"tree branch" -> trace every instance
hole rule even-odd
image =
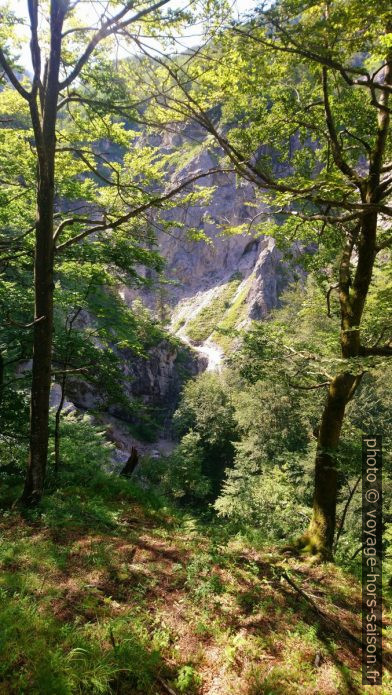
[[[160,0],[152,5],[138,12],[127,20],[121,22],[122,18],[134,7],[134,1],[130,0],[120,12],[106,21],[98,32],[92,38],[84,52],[79,59],[70,73],[60,84],[60,90],[61,90],[71,85],[73,81],[77,78],[81,71],[98,44],[103,40],[115,32],[128,26],[154,11],[167,4],[171,0]]]
[[[313,390],[331,385],[330,384],[329,380],[315,385],[309,386],[305,386],[297,384],[293,384],[292,382],[288,381],[288,383],[290,387],[302,390]]]
[[[323,96],[325,116],[330,139],[332,152],[335,163],[342,173],[357,185],[360,190],[363,180],[355,171],[352,167],[350,167],[343,157],[341,147],[338,140],[336,128],[329,100],[328,85],[328,73],[327,68],[323,65],[322,72],[322,80]]]
[[[61,252],[73,244],[94,233],[103,231],[116,229],[122,225],[151,207],[158,207],[165,202],[183,190],[195,181],[212,174],[232,171],[232,169],[215,169],[196,174],[186,181],[180,184],[163,195],[152,198],[145,203],[132,210],[128,213],[112,221],[99,223],[90,229],[85,230],[79,234],[56,247],[56,252]]]
[[[7,318],[7,322],[9,325],[13,325],[20,328],[25,329],[29,329],[31,328],[46,318],[45,316],[42,316],[38,318],[27,324],[23,324],[12,319],[8,316]]]
[[[362,479],[362,474],[357,480],[354,485],[352,489],[350,490],[348,498],[345,505],[340,523],[337,531],[336,538],[334,545],[334,554],[337,548],[338,542],[342,533],[347,513],[351,502],[355,492],[359,484]]]
[[[232,27],[232,31],[238,34],[246,37],[266,47],[277,51],[299,55],[325,67],[338,71],[349,86],[357,86],[366,88],[370,90],[378,89],[386,93],[392,93],[392,88],[390,84],[385,82],[374,82],[379,69],[372,75],[362,68],[345,66],[340,63],[332,57],[319,54],[314,51],[302,47],[295,40],[291,34],[270,17],[267,17],[273,26],[284,35],[285,38],[291,45],[275,43],[262,38],[261,36],[255,36],[251,33],[240,29],[237,27]],[[356,79],[350,75],[360,75],[365,79]],[[377,105],[382,108],[382,103]]]
[[[31,95],[27,90],[26,91],[19,81],[16,76],[7,60],[5,55],[2,49],[0,47],[0,64],[12,85],[25,100],[29,102]]]
[[[369,347],[361,346],[359,352],[359,356],[371,356],[392,357],[392,341],[382,346],[377,346]]]
[[[94,366],[91,362],[90,364],[77,368],[62,369],[53,371],[51,373],[52,376],[56,376],[60,374],[63,375],[77,373],[84,372],[88,370],[92,367]]]
[[[335,290],[339,288],[339,283],[330,286],[328,290],[326,295],[327,309],[327,316],[330,318],[332,318],[331,311],[330,300],[330,296],[333,290]]]
[[[41,54],[38,36],[38,4],[37,0],[28,0],[28,9],[30,20],[31,39],[30,44],[30,49],[34,74],[32,88],[32,97],[40,87],[41,79]],[[43,100],[43,95],[41,90],[41,104]]]
[[[78,223],[82,223],[95,225],[99,221],[81,217],[76,217],[72,218],[67,218],[60,223],[54,233],[53,238],[54,243],[58,239],[62,231],[68,226]]]

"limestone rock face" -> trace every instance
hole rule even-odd
[[[169,315],[173,316],[172,324],[185,313],[182,308],[196,316],[198,307],[205,304],[206,293],[223,286],[237,273],[246,283],[246,319],[261,319],[277,304],[279,295],[287,282],[289,274],[272,237],[253,237],[252,220],[268,219],[268,208],[256,200],[256,193],[252,184],[239,179],[233,172],[211,174],[197,181],[197,185],[212,190],[209,200],[185,207],[174,207],[164,215],[166,221],[171,221],[173,225],[169,234],[164,231],[157,231],[158,250],[166,262],[165,276],[169,282],[141,294],[144,303],[159,314],[165,304]],[[168,187],[185,180],[200,172],[217,168],[218,150],[206,144],[205,148],[201,147],[184,165],[170,173]],[[188,126],[174,134],[165,134],[161,141],[161,148],[164,153],[176,151],[183,145],[186,153],[186,141],[193,140],[203,142],[204,134],[194,126]],[[123,286],[120,293],[129,305],[141,292]],[[189,228],[203,232],[209,241],[191,239],[188,232]],[[222,234],[224,227],[239,227],[244,233],[229,235]]]
[[[287,283],[290,273],[286,265],[281,261],[281,255],[276,248],[274,240],[270,238],[266,238],[259,243],[258,255],[254,267],[254,278],[250,286],[247,301],[249,309],[249,317],[252,319],[263,319],[278,303],[279,295]]]
[[[206,368],[208,362],[190,348],[180,348],[168,341],[164,340],[158,345],[150,349],[145,357],[136,356],[129,350],[118,350],[121,361],[121,367],[125,377],[124,384],[124,394],[141,407],[139,416],[137,404],[134,411],[123,405],[110,405],[107,412],[111,415],[125,422],[132,424],[139,424],[145,411],[145,405],[153,413],[158,411],[163,430],[168,427],[173,413],[177,405],[181,389],[185,380],[197,374]],[[87,410],[106,407],[98,388],[79,378],[68,379],[67,390],[67,396],[77,408]]]
[[[178,402],[180,392],[185,379],[194,376],[206,368],[206,362],[193,350],[180,348],[165,340],[158,345],[150,349],[146,358],[136,357],[130,351],[120,350],[122,361],[122,369],[126,377],[125,388],[125,394],[132,399],[136,399],[153,410],[157,408],[161,411],[163,428],[169,423]],[[124,420],[136,419],[120,406],[112,406],[108,409],[111,414]]]

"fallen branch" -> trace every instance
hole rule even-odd
[[[339,624],[319,607],[314,600],[291,579],[286,572],[282,572],[280,576],[303,598],[309,603],[312,608],[323,620],[331,625],[335,631],[342,632],[350,640],[362,649],[362,641],[350,632],[340,624]]]
[[[160,676],[156,676],[156,679],[160,684],[169,694],[170,695],[177,695],[177,693],[163,680]]]

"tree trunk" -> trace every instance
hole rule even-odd
[[[390,123],[389,92],[385,90],[378,96],[377,127],[374,146],[370,149],[368,178],[362,179],[358,188],[363,206],[369,204],[369,209],[359,218],[357,227],[347,233],[339,270],[339,295],[341,318],[341,357],[349,359],[372,353],[372,349],[362,345],[360,327],[372,277],[377,248],[376,243],[378,219],[378,213],[375,206],[381,202],[389,183],[382,183],[382,169]],[[327,400],[322,417],[318,441],[315,466],[315,485],[312,517],[308,530],[297,544],[303,549],[331,559],[334,539],[337,495],[337,477],[336,454],[346,405],[353,396],[362,376],[363,372],[356,375],[346,372],[335,377],[330,384]],[[326,95],[324,99],[327,123],[332,140],[336,139],[335,126]],[[384,79],[387,85],[392,85],[392,55],[389,54],[385,67]],[[354,247],[356,247],[357,259],[353,281],[351,277],[352,255]],[[336,140],[335,148],[340,146]]]
[[[49,431],[49,403],[51,380],[52,341],[53,327],[53,223],[54,181],[42,175],[39,186],[37,206],[38,206],[38,218],[36,226],[35,279],[35,319],[45,317],[34,325],[32,383],[30,421],[30,451],[27,474],[22,498],[22,502],[26,504],[36,504],[43,494],[47,459]]]
[[[301,540],[301,545],[305,551],[320,555],[323,559],[331,559],[336,518],[337,476],[336,453],[338,445],[346,406],[351,397],[356,381],[356,377],[349,373],[344,373],[335,377],[329,387],[327,399],[322,416],[318,439],[315,466],[313,509],[312,519],[306,533]]]
[[[121,472],[121,475],[130,477],[139,463],[139,456],[136,448],[132,447],[130,456],[129,457],[124,467]]]
[[[0,351],[0,405],[1,403],[3,394],[4,374],[4,360],[3,355],[1,349]]]
[[[327,399],[322,416],[319,433],[315,464],[315,476],[312,519],[306,532],[300,540],[299,545],[303,551],[317,554],[324,559],[332,559],[336,519],[337,491],[337,464],[336,457],[346,406],[353,396],[363,373],[356,375],[346,371],[336,376],[330,384]],[[361,354],[361,345],[360,326],[374,266],[377,223],[377,214],[372,212],[363,216],[361,224],[349,237],[340,262],[339,293],[341,316],[341,351],[344,358],[355,358]],[[357,246],[358,258],[354,279],[351,283],[350,263],[355,241]]]
[[[31,118],[34,131],[38,162],[38,178],[36,240],[34,275],[35,293],[35,319],[43,317],[34,327],[32,383],[30,421],[30,450],[28,467],[22,499],[23,504],[36,504],[41,498],[44,487],[47,459],[49,431],[49,403],[51,379],[52,337],[53,332],[54,248],[53,233],[56,133],[57,105],[59,90],[59,75],[61,56],[62,28],[65,14],[68,7],[68,0],[52,0],[50,7],[50,47],[47,77],[42,85],[40,81],[40,67],[39,46],[35,44],[34,34],[32,40],[32,52],[35,71],[32,94],[29,101]],[[37,22],[37,6],[35,8],[34,24]]]

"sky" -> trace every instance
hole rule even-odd
[[[83,0],[80,4],[81,18],[85,24],[95,24],[97,19],[102,12],[102,8],[107,4],[104,0]],[[196,27],[190,27],[184,35],[178,38],[178,51],[197,45],[200,41],[198,35],[201,30],[201,26]],[[31,70],[31,60],[29,46],[29,32],[27,27],[20,27],[19,33],[20,37],[23,41],[23,46],[20,56],[20,61],[29,73]],[[232,0],[231,4],[233,13],[237,17],[250,11],[257,6],[259,0]],[[15,12],[16,16],[23,18],[27,24],[28,20],[27,0],[12,0],[8,2],[8,6]],[[171,9],[184,8],[189,7],[191,0],[173,0],[168,5]],[[130,53],[129,48],[119,48],[118,57],[122,57]],[[150,39],[148,42],[149,47],[153,50],[158,44]]]

